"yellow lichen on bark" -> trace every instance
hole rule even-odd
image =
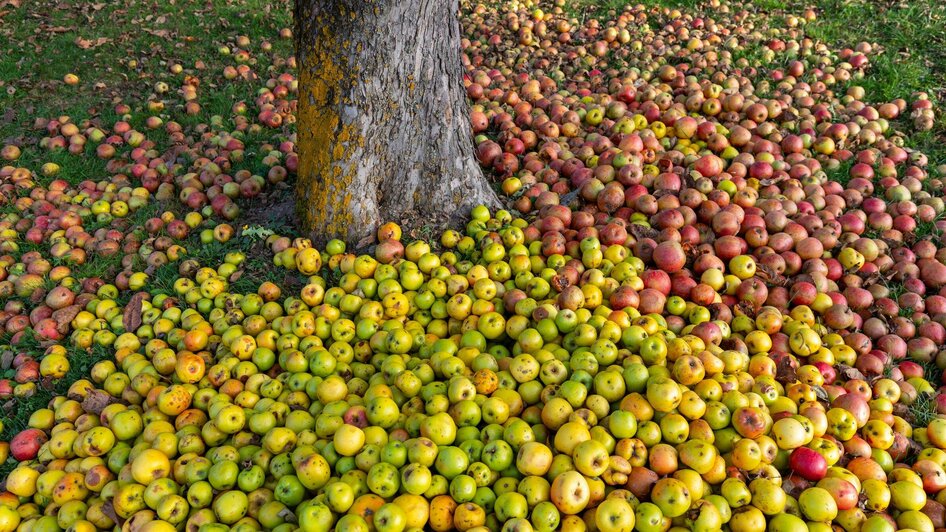
[[[348,67],[345,55],[352,44],[347,40],[338,43],[330,29],[332,24],[326,20],[316,20],[312,26],[319,29],[315,35],[303,36],[300,52],[300,98],[298,112],[298,127],[299,160],[297,188],[301,197],[299,215],[305,227],[326,232],[326,237],[345,236],[347,228],[364,221],[353,219],[350,208],[352,199],[350,192],[357,168],[352,156],[359,147],[364,145],[364,139],[354,126],[343,122],[338,110],[344,93],[357,82],[356,72]]]

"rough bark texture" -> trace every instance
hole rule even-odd
[[[467,212],[473,205],[498,203],[474,156],[467,100],[463,90],[459,45],[458,0],[296,0],[297,57],[300,74],[298,121],[298,211],[303,225],[319,242],[336,236],[352,243],[372,233],[377,225],[387,220],[441,222]]]

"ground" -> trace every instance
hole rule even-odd
[[[229,254],[244,254],[227,277],[231,293],[255,292],[264,281],[280,286],[284,295],[298,293],[305,280],[297,272],[273,266],[275,249],[284,249],[300,232],[293,218],[291,169],[287,179],[271,168],[291,168],[295,136],[290,98],[260,99],[263,86],[269,95],[292,90],[293,23],[291,2],[255,0],[180,0],[122,3],[52,2],[41,0],[0,0],[0,146],[17,146],[22,150],[15,165],[34,169],[36,182],[50,189],[98,182],[119,172],[107,158],[48,150],[36,142],[56,129],[49,120],[83,122],[83,129],[124,120],[135,130],[147,131],[149,159],[178,150],[188,162],[176,175],[212,181],[217,172],[203,173],[222,152],[228,152],[227,173],[258,177],[267,185],[258,197],[233,199],[240,212],[228,220],[242,238],[229,238],[193,231],[180,243],[200,265],[218,264]],[[819,16],[805,27],[806,34],[836,50],[867,41],[880,46],[881,52],[870,54],[870,68],[857,84],[865,88],[867,102],[884,102],[899,98],[914,102],[918,92],[927,92],[937,111],[931,128],[916,128],[908,116],[892,123],[906,145],[924,152],[931,168],[946,164],[946,114],[940,110],[946,95],[946,4],[933,0],[906,2],[844,1],[799,2],[763,0],[750,6],[779,26],[788,14],[814,7]],[[72,382],[87,376],[92,366],[113,354],[100,345],[77,357],[70,346],[71,368],[59,379],[42,379],[24,400],[0,403],[1,442],[25,428],[32,410],[46,405],[52,396],[67,393]],[[125,235],[144,233],[145,224],[167,212],[181,218],[191,209],[182,204],[186,197],[173,195],[132,211],[122,225]],[[17,351],[40,356],[50,345],[30,333],[17,336],[8,332],[0,336],[0,379],[15,378],[14,351],[6,348],[16,337]],[[123,253],[94,255],[71,271],[71,277],[113,279],[123,268]],[[579,20],[612,18],[627,2],[620,0],[576,0],[565,3],[565,10]],[[148,268],[150,291],[173,296],[179,264]],[[436,239],[440,230],[418,220],[408,220],[405,241]],[[712,16],[712,9],[691,0],[644,0],[644,4],[684,8]],[[738,53],[755,65],[765,53],[763,37]],[[11,219],[25,206],[6,197],[0,204],[0,218]],[[937,221],[918,224],[915,239],[941,233]],[[115,223],[109,217],[87,223],[86,232],[98,234]],[[48,243],[21,241],[16,252],[49,251]],[[852,161],[828,170],[830,177],[848,181]],[[935,406],[923,395],[913,410],[930,417]],[[120,306],[133,307],[130,290],[115,296]],[[329,264],[329,283],[339,283],[340,269]],[[889,298],[897,300],[904,292],[902,283],[890,290]],[[173,120],[182,126],[176,137],[165,126]],[[142,268],[145,254],[126,254]],[[47,163],[56,163],[58,171],[38,172]],[[11,458],[3,465],[2,476],[17,462]],[[141,320],[133,314],[108,318]],[[276,252],[277,264],[290,258]],[[274,241],[275,236],[289,237],[284,243]],[[151,103],[152,112],[139,112]],[[183,180],[176,190],[188,187]],[[927,370],[939,372],[933,363]]]
[[[114,101],[146,101],[157,81],[180,82],[182,76],[169,73],[166,66],[174,62],[193,69],[200,62],[204,71],[218,73],[226,66],[234,64],[231,57],[218,53],[221,46],[233,46],[237,35],[247,35],[256,44],[265,39],[273,43],[272,53],[257,59],[263,63],[273,57],[287,58],[293,51],[292,40],[278,38],[279,29],[292,27],[291,2],[258,0],[156,1],[130,4],[4,0],[0,5],[2,47],[0,55],[0,141],[17,141],[28,135],[34,117],[65,115],[114,117],[111,108]],[[927,91],[941,99],[946,93],[946,34],[940,30],[946,22],[946,4],[932,0],[893,2],[864,0],[807,2],[767,0],[754,3],[759,11],[776,13],[801,6],[817,7],[820,18],[807,30],[810,36],[838,45],[851,45],[864,40],[879,43],[886,51],[875,57],[864,87],[868,94],[876,94],[879,99],[907,98],[915,91]],[[252,99],[256,84],[220,81],[201,90],[200,99],[205,116],[226,114],[233,102]],[[946,146],[940,141],[946,125],[946,117],[940,113],[936,130],[910,138],[934,160],[946,161]],[[568,8],[581,18],[600,16],[627,3],[623,0],[596,2],[581,0],[568,3]],[[76,168],[75,161],[63,170],[76,180],[95,174],[94,159],[88,159],[90,167]],[[701,4],[697,1],[649,0],[645,3],[687,8]],[[61,81],[67,73],[79,75],[80,85],[70,87]],[[26,151],[25,158],[39,155]]]

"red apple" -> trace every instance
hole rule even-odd
[[[824,456],[816,451],[806,447],[799,447],[792,452],[789,458],[789,467],[796,473],[807,480],[812,481],[817,481],[821,479],[826,475],[827,469],[827,462]]]
[[[21,431],[10,442],[11,455],[19,461],[31,460],[35,458],[40,448],[48,439],[46,435],[42,430],[32,428]]]

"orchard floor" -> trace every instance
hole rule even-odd
[[[21,213],[25,204],[15,199],[30,196],[28,181],[55,193],[67,188],[82,196],[121,173],[115,188],[142,185],[142,178],[159,178],[168,168],[135,165],[135,159],[155,161],[158,155],[174,154],[190,164],[199,159],[229,158],[227,173],[261,176],[258,183],[241,188],[223,208],[211,209],[180,238],[166,244],[201,266],[216,266],[232,259],[233,268],[225,269],[229,293],[255,293],[264,282],[279,287],[283,296],[297,294],[307,281],[298,271],[274,267],[273,236],[300,237],[291,215],[293,175],[290,170],[295,134],[289,97],[294,76],[291,3],[284,0],[182,0],[120,3],[31,0],[0,0],[0,146],[17,146],[16,162],[0,161],[30,170],[24,182],[1,192],[0,220]],[[826,1],[813,4],[775,0],[745,4],[753,20],[767,20],[771,28],[785,28],[789,16],[813,7],[818,17],[805,25],[805,35],[837,51],[867,41],[877,46],[861,81],[866,102],[915,101],[922,91],[934,102],[935,115],[929,127],[917,127],[908,112],[890,123],[905,145],[926,154],[930,169],[946,164],[946,115],[940,109],[946,93],[946,4],[932,0],[904,2]],[[84,227],[97,243],[117,247],[113,252],[91,253],[76,265],[54,252],[55,244],[16,228],[14,237],[0,233],[1,253],[17,259],[31,252],[53,266],[71,265],[62,275],[74,279],[73,288],[92,278],[126,286],[111,298],[123,309],[142,304],[133,297],[136,288],[171,295],[180,276],[177,264],[149,264],[140,244],[152,232],[145,224],[167,212],[181,218],[205,205],[188,205],[178,193],[190,184],[179,181],[159,202],[152,198],[130,212],[90,217]],[[53,397],[70,393],[73,383],[88,376],[97,363],[114,358],[114,349],[63,333],[59,340],[68,365],[24,371],[16,366],[17,354],[41,361],[52,343],[32,329],[57,316],[37,316],[36,324],[0,335],[0,379],[18,381],[18,391],[0,389],[0,441],[8,441],[29,426],[31,413],[46,407]],[[622,10],[626,1],[567,1],[562,8],[581,23],[595,17],[604,23]],[[116,121],[125,122],[128,130],[147,132],[143,139],[117,138],[118,153],[96,152],[88,128],[100,129],[106,145]],[[768,60],[760,38],[753,47],[738,50],[739,58],[763,70],[788,67]],[[0,303],[21,305],[3,317],[25,316],[43,300],[31,302],[27,286],[24,293],[0,294]],[[713,17],[712,9],[693,1],[647,0],[642,3]],[[48,142],[70,143],[70,137],[81,132],[89,146],[80,153],[48,149]],[[258,98],[263,86],[278,94],[275,109],[262,118]],[[439,238],[426,226],[408,228],[404,241]],[[919,237],[942,237],[942,231],[932,222],[917,227]],[[235,235],[214,235],[209,220],[232,224]],[[107,318],[140,325],[141,316],[126,312]],[[0,478],[5,478],[19,462],[11,456],[0,467]],[[932,416],[933,404],[916,404],[914,416]],[[51,291],[58,281],[41,275],[40,287]],[[7,264],[4,269],[21,275],[27,266]],[[145,286],[127,271],[146,271]],[[341,272],[334,263],[329,283],[338,283]],[[206,177],[191,165],[192,180]],[[73,132],[65,123],[82,124]],[[242,129],[239,141],[229,133]],[[220,211],[237,213],[225,220]],[[204,185],[214,184],[211,174]]]

